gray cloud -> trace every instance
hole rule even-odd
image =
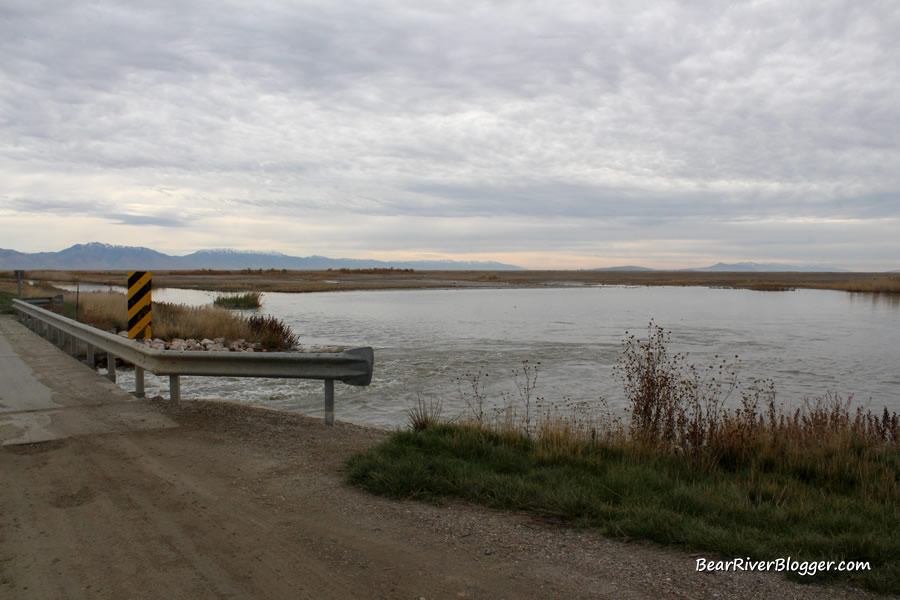
[[[186,219],[168,217],[183,206],[197,227],[217,214],[255,222],[293,218],[301,240],[316,238],[303,224],[324,212],[346,217],[423,217],[445,223],[424,240],[414,232],[393,231],[394,251],[503,251],[497,244],[474,238],[456,224],[462,218],[532,219],[543,238],[523,227],[504,240],[507,250],[526,246],[547,252],[605,252],[589,236],[611,219],[634,239],[652,243],[654,230],[665,227],[674,238],[696,235],[696,253],[707,252],[706,238],[691,224],[700,219],[710,228],[758,222],[759,254],[770,251],[769,236],[784,235],[778,220],[854,220],[863,226],[847,226],[861,248],[900,208],[900,66],[900,13],[892,1],[759,3],[663,2],[647,6],[616,2],[380,3],[267,1],[229,6],[197,0],[189,2],[5,2],[0,9],[0,175],[6,199],[41,198],[44,204],[3,199],[0,210],[10,215],[74,213],[112,219],[128,240],[130,226],[179,227]],[[584,219],[586,226],[558,240],[543,229],[548,220]],[[382,231],[362,226],[349,246],[381,248]],[[0,234],[24,247],[36,242],[18,225]],[[329,245],[298,249],[285,240],[279,250],[328,254]],[[810,244],[808,261],[827,250]],[[752,243],[735,250],[756,257]]]
[[[145,226],[170,227],[184,227],[188,224],[181,219],[166,217],[125,214],[114,213],[108,215],[108,218],[118,224]]]

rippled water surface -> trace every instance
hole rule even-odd
[[[548,403],[595,402],[602,395],[615,413],[625,407],[620,383],[611,375],[627,330],[646,338],[649,320],[671,331],[672,350],[688,352],[693,363],[706,366],[717,356],[739,356],[741,379],[768,378],[774,380],[778,400],[789,408],[799,405],[805,397],[831,392],[853,395],[857,404],[900,412],[900,310],[896,301],[877,296],[813,290],[771,292],[693,287],[570,287],[564,288],[392,291],[301,294],[265,293],[261,311],[285,319],[299,335],[304,346],[373,346],[376,350],[375,378],[368,388],[336,385],[336,412],[339,419],[392,426],[405,424],[405,409],[418,397],[444,399],[444,413],[452,415],[466,410],[457,386],[468,389],[467,373],[487,372],[487,395],[496,402],[518,397],[513,375],[523,360],[540,364],[536,394]],[[220,398],[316,414],[322,414],[322,382],[184,377],[181,390],[185,398]],[[198,304],[211,302],[213,292],[154,290],[154,300]],[[148,377],[148,393],[167,393],[167,379]],[[123,376],[123,387],[132,385],[128,375]]]

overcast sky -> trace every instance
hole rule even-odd
[[[900,269],[900,3],[895,0],[745,2],[501,1],[149,1],[0,0],[0,248],[47,252],[90,241],[145,246],[176,255],[214,247],[360,258],[497,260],[531,268],[586,268],[630,264],[658,267],[688,267],[745,260],[829,265],[858,270]]]

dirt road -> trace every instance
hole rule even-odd
[[[573,531],[522,515],[506,514],[458,504],[435,506],[373,498],[342,483],[342,461],[353,451],[378,441],[384,433],[342,423],[330,432],[317,420],[215,403],[187,403],[177,408],[160,402],[160,408],[181,425],[177,428],[88,436],[28,445],[6,446],[0,454],[0,597],[49,599],[358,598],[856,598],[865,596],[848,590],[794,585],[778,575],[694,573],[694,559],[681,553],[605,539],[593,533]]]
[[[695,573],[695,559],[683,553],[609,539],[591,531],[576,531],[526,515],[497,512],[457,503],[438,506],[373,497],[344,484],[343,463],[352,453],[384,439],[385,431],[342,423],[329,430],[317,419],[215,402],[173,403],[159,398],[139,403],[165,427],[83,434],[38,443],[5,445],[0,452],[0,599],[122,599],[469,598],[861,598],[869,595],[844,588],[797,585],[776,574]],[[45,354],[59,353],[59,374],[67,368],[86,368],[50,346]],[[55,384],[49,375],[41,381],[54,389],[55,402],[62,404],[65,377]],[[105,405],[106,414],[127,406],[128,402]]]

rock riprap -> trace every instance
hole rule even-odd
[[[249,342],[243,339],[236,340],[226,343],[224,336],[213,339],[205,338],[201,340],[175,338],[168,341],[159,338],[140,340],[144,345],[157,350],[192,351],[237,352],[251,352],[264,351],[260,343]],[[127,338],[127,332],[122,331],[117,334]]]

